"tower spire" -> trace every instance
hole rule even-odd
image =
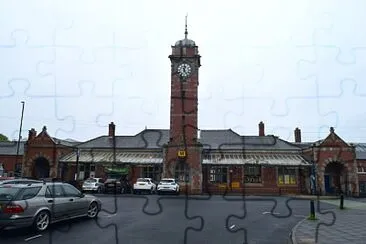
[[[187,20],[188,14],[187,12],[185,19],[185,39],[187,39],[188,32],[187,27]]]

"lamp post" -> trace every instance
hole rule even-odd
[[[25,102],[23,101],[21,101],[22,105],[22,108],[21,119],[19,133],[17,147],[16,157],[15,161],[15,165],[17,165],[19,152],[20,144],[21,137],[22,125],[23,121],[24,109]]]

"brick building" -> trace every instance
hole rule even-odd
[[[321,192],[321,194],[335,194],[339,189],[349,195],[359,195],[366,194],[366,143],[346,143],[330,127],[330,134],[323,140],[312,142],[301,142],[301,130],[296,128],[294,132],[294,142],[290,142],[273,135],[266,135],[264,122],[259,122],[257,135],[240,135],[231,129],[213,130],[199,129],[197,125],[198,117],[198,96],[200,57],[197,46],[193,40],[188,39],[186,30],[185,38],[176,42],[169,57],[171,61],[171,104],[169,129],[146,129],[133,136],[121,136],[115,134],[115,125],[112,121],[109,125],[108,134],[80,143],[50,137],[45,126],[38,136],[34,129],[29,131],[28,141],[24,144],[23,165],[23,176],[41,178],[56,177],[71,181],[77,174],[80,180],[90,177],[105,177],[109,175],[125,175],[132,181],[140,177],[150,177],[157,181],[162,177],[173,177],[179,179],[183,190],[186,186],[191,193],[211,192],[216,193],[225,191],[238,192],[245,190],[245,194],[310,194],[312,190]],[[14,168],[9,162],[5,167]]]

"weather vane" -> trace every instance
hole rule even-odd
[[[187,39],[188,32],[187,27],[187,20],[188,14],[187,12],[185,19],[185,39]]]

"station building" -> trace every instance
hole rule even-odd
[[[366,196],[366,143],[346,143],[331,127],[327,138],[314,142],[301,142],[301,129],[294,129],[294,141],[290,142],[273,135],[266,135],[264,122],[258,123],[258,135],[241,135],[230,129],[207,130],[198,128],[198,97],[200,58],[198,47],[193,40],[188,39],[186,30],[185,38],[176,42],[169,57],[171,61],[171,104],[169,129],[146,129],[134,135],[115,135],[116,126],[112,121],[105,135],[82,142],[58,139],[48,135],[46,125],[38,135],[34,128],[30,130],[27,141],[22,141],[16,157],[17,143],[3,141],[0,145],[0,161],[9,177],[17,170],[21,170],[22,176],[40,178],[59,178],[65,180],[83,180],[89,177],[127,177],[132,183],[139,177],[149,177],[158,182],[162,177],[172,177],[178,179],[183,191],[186,187],[190,194],[234,192],[257,195],[306,194],[317,192],[321,194],[335,194],[341,190],[346,194],[352,196]]]

